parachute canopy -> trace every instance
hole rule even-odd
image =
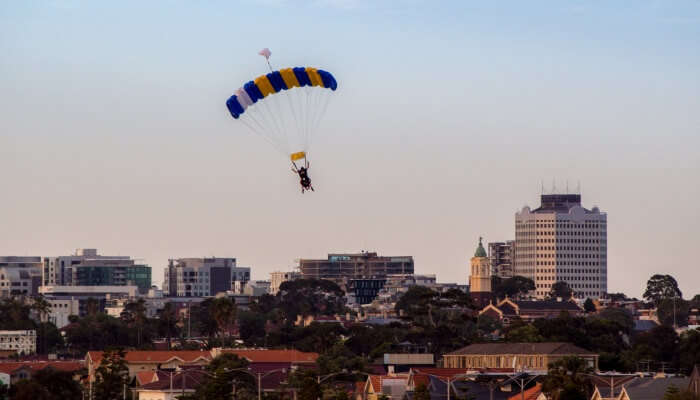
[[[305,158],[311,140],[329,101],[329,94],[337,89],[337,82],[331,73],[311,67],[296,67],[274,71],[251,80],[235,91],[225,104],[233,118],[242,122],[253,131],[269,140],[277,149],[290,157],[294,161]]]

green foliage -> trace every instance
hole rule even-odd
[[[169,302],[164,305],[163,309],[159,311],[159,316],[157,322],[157,332],[160,337],[166,337],[169,344],[172,338],[179,336],[179,329],[177,325],[179,319],[173,303]]]
[[[298,400],[316,400],[323,395],[321,388],[317,381],[316,371],[308,369],[298,369],[289,375],[289,386],[292,387],[297,388],[298,392],[297,397]]]
[[[127,398],[130,398],[130,392],[127,387],[129,382],[129,374],[127,365],[124,359],[125,355],[124,350],[108,350],[103,353],[103,357],[95,373],[96,379],[94,387],[94,398],[108,400],[121,400],[126,391]]]
[[[530,324],[526,324],[515,327],[511,327],[506,333],[505,337],[506,341],[515,343],[524,342],[530,343],[531,342],[542,342],[544,339],[539,333],[538,329],[534,326]]]
[[[679,345],[679,366],[681,371],[690,374],[694,365],[700,364],[700,331],[696,330],[688,330],[681,335]]]
[[[495,299],[503,299],[507,296],[511,298],[518,298],[525,295],[536,288],[533,280],[525,277],[517,275],[507,279],[502,279],[496,276],[492,276],[492,294]]]
[[[395,310],[405,318],[412,320],[413,322],[424,326],[427,325],[436,326],[435,322],[432,316],[432,311],[439,297],[439,293],[425,286],[412,286],[399,298],[395,305]]]
[[[365,359],[356,355],[342,343],[338,343],[330,349],[319,356],[317,363],[321,375],[340,372],[344,370],[349,371],[364,371],[366,368],[366,364]]]
[[[266,326],[267,319],[265,315],[259,312],[247,311],[240,311],[238,318],[240,338],[247,343],[259,346],[265,346]]]
[[[558,281],[552,285],[549,295],[552,298],[556,298],[569,299],[573,293],[573,291],[567,283],[563,281]]]
[[[588,297],[584,303],[584,309],[586,313],[592,313],[596,311],[596,308],[594,302],[589,298]]]
[[[682,298],[682,293],[679,288],[676,280],[670,275],[655,274],[648,280],[646,289],[643,296],[647,301],[654,303],[657,307],[661,301],[665,299],[676,298]]]
[[[591,384],[585,374],[593,373],[593,369],[587,366],[585,360],[575,356],[565,357],[549,365],[548,374],[544,379],[542,389],[549,399],[556,400],[587,400],[587,390]]]
[[[9,298],[0,301],[0,330],[35,330],[37,334],[37,352],[40,354],[46,354],[47,352],[60,350],[63,346],[63,339],[56,327],[53,323],[47,322],[37,322],[31,318],[33,311],[45,319],[48,312],[49,303],[42,297],[37,297],[30,303],[25,302],[23,299]]]
[[[345,312],[345,294],[341,288],[333,282],[328,280],[310,279],[300,279],[283,282],[280,287],[277,297],[277,308],[279,308],[284,318],[289,321],[294,321],[298,315],[305,316],[312,315],[316,316],[321,315],[333,315]]]
[[[0,388],[0,399],[5,399],[9,393],[12,399],[25,400],[53,400],[80,399],[82,395],[81,386],[74,380],[72,372],[57,371],[50,368],[46,368],[36,372],[30,380],[23,380],[13,384],[12,388],[8,391],[7,386]]]
[[[630,334],[634,328],[634,319],[630,311],[622,308],[605,308],[599,312],[597,318],[608,320],[616,323],[622,328],[624,333]]]
[[[478,330],[484,334],[489,334],[497,330],[502,329],[502,325],[498,319],[491,317],[485,314],[482,314],[478,317],[476,326]]]
[[[413,399],[416,400],[431,400],[430,394],[425,384],[421,384],[416,387],[416,388],[414,392]]]
[[[213,359],[206,369],[209,374],[202,384],[196,389],[195,393],[190,396],[188,400],[227,400],[233,398],[244,400],[252,399],[256,398],[257,389],[255,379],[250,375],[240,370],[248,367],[248,361],[233,354],[224,354]]]
[[[227,297],[220,297],[214,299],[211,305],[210,312],[217,325],[218,331],[222,336],[230,336],[236,319],[237,308],[235,302],[231,299]]]
[[[676,326],[687,326],[688,322],[688,317],[690,309],[690,302],[684,300],[680,298],[672,299],[674,298],[665,298],[660,300],[657,306],[657,316],[661,324],[670,326],[674,326],[674,321]]]

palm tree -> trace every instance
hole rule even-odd
[[[235,320],[236,316],[236,306],[234,301],[226,297],[215,298],[211,307],[212,317],[216,322],[219,330],[222,335],[227,333],[230,337],[231,326]]]

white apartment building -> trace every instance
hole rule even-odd
[[[31,354],[36,353],[36,342],[37,338],[35,330],[17,330],[13,331],[7,330],[0,330],[0,350],[10,350],[15,351],[19,354]]]
[[[581,194],[542,194],[540,208],[532,210],[527,206],[515,214],[515,261],[514,274],[532,279],[536,285],[535,295],[538,299],[547,297],[553,284],[559,281],[565,281],[573,290],[577,299],[598,298],[607,292],[607,214],[602,212],[596,206],[589,210],[581,207]]]
[[[80,315],[80,303],[79,299],[72,297],[56,298],[46,297],[47,302],[49,303],[50,309],[48,316],[48,320],[54,324],[59,329],[64,327],[70,323],[69,316],[74,315],[76,316]]]

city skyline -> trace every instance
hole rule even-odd
[[[695,249],[700,213],[695,201],[700,195],[700,78],[699,73],[700,4],[691,1],[668,3],[653,1],[590,5],[582,2],[491,5],[452,1],[435,4],[414,0],[388,3],[361,1],[246,1],[205,4],[180,3],[172,7],[134,2],[96,4],[68,1],[40,3],[8,2],[0,4],[0,93],[0,185],[3,191],[0,210],[0,255],[60,256],[85,247],[146,260],[160,286],[168,258],[215,256],[234,257],[258,279],[273,271],[289,269],[296,258],[319,258],[333,252],[376,251],[381,254],[414,256],[416,273],[435,273],[442,282],[467,282],[474,244],[480,235],[488,242],[515,239],[513,215],[525,205],[536,207],[543,180],[548,189],[554,177],[560,190],[580,181],[584,207],[598,206],[608,214],[608,290],[640,297],[647,279],[655,273],[673,274],[687,298],[694,295],[700,276]],[[274,67],[311,65],[329,69],[338,80],[338,89],[310,155],[316,193],[301,196],[286,160],[230,118],[223,102],[246,80],[267,70],[263,59],[255,53],[269,46]]]

